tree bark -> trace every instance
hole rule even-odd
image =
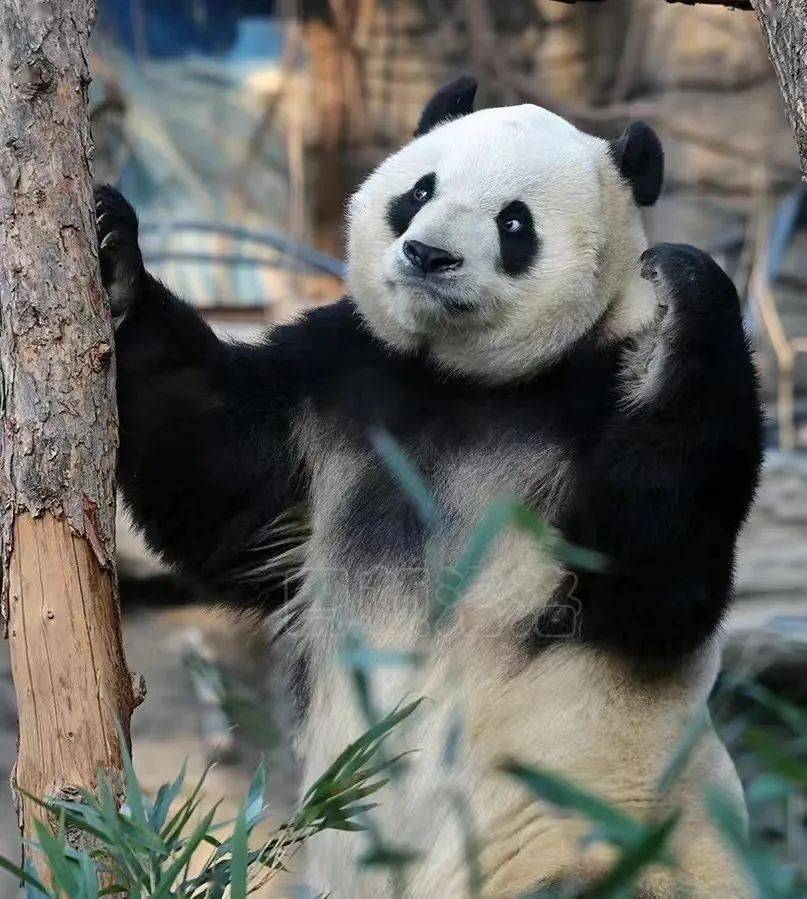
[[[777,76],[786,111],[794,136],[801,163],[802,177],[807,181],[807,0],[751,0],[766,41],[769,55]]]
[[[22,792],[41,798],[74,796],[77,788],[95,789],[100,771],[120,784],[121,750],[117,722],[128,739],[129,720],[137,698],[123,655],[114,560],[114,472],[117,442],[111,319],[99,277],[89,156],[91,146],[87,110],[89,36],[95,13],[95,0],[0,0],[0,391],[2,469],[0,473],[0,533],[2,537],[2,602],[18,705],[19,753],[13,781],[23,836],[33,837],[33,820],[44,815]]]
[[[727,7],[731,9],[748,10],[752,10],[751,0],[666,0],[670,3],[682,3],[686,5],[717,5]]]
[[[681,3],[685,5],[715,5],[727,7],[731,9],[746,10],[751,10],[753,0],[665,0],[669,3]],[[558,0],[561,2],[572,4],[579,0]],[[581,0],[581,2],[602,2],[602,0]]]

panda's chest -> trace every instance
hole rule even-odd
[[[311,477],[311,506],[313,530],[330,560],[350,569],[372,565],[419,565],[431,543],[447,561],[457,555],[488,506],[502,495],[515,498],[549,521],[557,519],[577,460],[601,428],[610,411],[613,359],[599,352],[583,353],[531,383],[499,389],[446,380],[417,365],[399,362],[348,373],[311,405],[309,454]],[[394,443],[393,459],[379,451],[378,433]]]
[[[313,491],[312,509],[316,539],[328,545],[328,556],[350,570],[385,565],[418,569],[431,549],[445,562],[453,562],[461,552],[479,521],[495,501],[505,496],[520,501],[547,520],[553,520],[562,503],[572,466],[571,447],[546,434],[526,435],[505,429],[498,433],[489,433],[485,438],[448,446],[436,444],[433,432],[425,431],[394,443],[392,466],[377,454],[377,443],[343,439],[321,464]],[[402,476],[403,465],[417,476]]]

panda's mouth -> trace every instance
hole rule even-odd
[[[394,286],[405,291],[411,297],[415,298],[426,306],[427,311],[447,313],[451,315],[466,315],[477,311],[477,306],[466,298],[456,283],[456,279],[449,279],[444,276],[438,281],[431,278],[406,275],[396,282]]]
[[[439,300],[443,307],[452,314],[464,314],[472,312],[476,310],[475,306],[467,301],[459,297],[444,297]]]

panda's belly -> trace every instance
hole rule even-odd
[[[574,872],[597,876],[610,858],[580,852],[580,839],[588,830],[582,821],[564,818],[539,805],[497,769],[508,758],[552,769],[641,817],[657,809],[654,797],[657,780],[699,702],[704,701],[714,676],[716,652],[712,647],[676,677],[656,685],[643,684],[620,662],[583,646],[557,646],[526,660],[468,616],[460,626],[440,638],[420,665],[392,667],[381,665],[370,673],[371,693],[381,713],[409,698],[426,697],[416,714],[398,728],[387,751],[414,750],[402,780],[390,782],[373,817],[383,836],[392,846],[421,853],[410,872],[412,897],[468,895],[457,803],[460,796],[485,847],[481,859],[487,897],[529,892],[544,880]],[[358,709],[352,678],[335,654],[325,651],[314,664],[312,705],[299,740],[305,756],[305,782],[310,783],[346,744],[368,726]],[[687,807],[688,864],[694,878],[717,872],[710,885],[734,883],[731,866],[708,827],[699,804],[706,785],[722,787],[741,803],[737,780],[725,751],[710,733],[679,784],[675,800]],[[351,834],[326,834],[312,850],[309,871],[311,885],[340,897],[392,897],[390,885],[356,864],[368,845]],[[401,648],[400,633],[412,633],[412,621],[392,616],[385,627],[364,635],[371,646]]]

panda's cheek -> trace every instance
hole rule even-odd
[[[400,239],[398,239],[386,247],[381,255],[379,267],[382,278],[387,282],[394,282],[400,278],[401,270],[401,262]]]

